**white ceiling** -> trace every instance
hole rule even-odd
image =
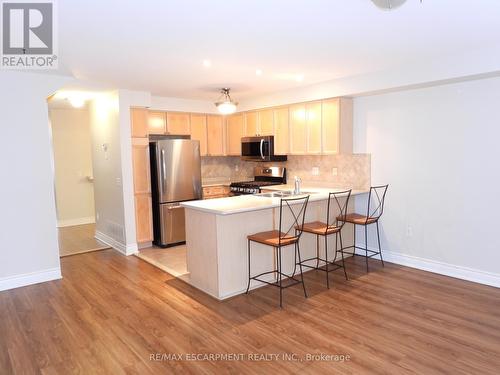
[[[60,73],[71,74],[80,79],[103,83],[118,88],[150,91],[155,95],[214,100],[220,87],[232,87],[235,99],[254,97],[268,93],[335,79],[388,70],[406,64],[439,60],[456,54],[497,45],[500,32],[500,0],[423,0],[409,0],[402,7],[390,12],[378,9],[368,0],[172,0],[122,1],[72,0],[58,2]],[[202,66],[203,59],[211,59],[212,67],[208,69]],[[305,76],[303,82],[296,82],[292,77],[298,74]],[[262,77],[255,74],[256,68],[263,69]]]

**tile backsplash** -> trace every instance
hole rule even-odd
[[[287,169],[287,173],[288,183],[292,182],[295,175],[299,176],[305,182],[313,182],[318,184],[322,183],[335,186],[344,187],[351,187],[355,189],[360,189],[369,188],[371,181],[371,171],[370,167],[371,163],[371,159],[370,154],[340,154],[338,155],[289,155],[287,162],[273,163],[267,163],[267,165],[284,165]],[[233,181],[253,179],[253,169],[255,166],[262,165],[262,163],[242,161],[240,157],[229,156],[227,157],[208,157],[202,157],[202,177],[204,180],[217,179],[227,179]],[[318,175],[313,174],[313,167],[318,167]],[[334,173],[334,167],[336,170],[336,176]]]

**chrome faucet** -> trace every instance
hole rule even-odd
[[[295,182],[294,191],[294,195],[298,195],[301,194],[301,183],[302,181],[300,177],[296,176],[294,178]]]

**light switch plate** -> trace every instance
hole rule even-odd
[[[338,169],[339,168],[336,167],[332,168],[332,174],[333,176],[337,176],[338,174]]]
[[[312,175],[314,176],[318,176],[319,174],[319,167],[312,167]]]

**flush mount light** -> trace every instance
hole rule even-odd
[[[404,4],[407,0],[372,0],[373,3],[378,7],[384,10],[392,10],[397,8]],[[420,0],[420,3],[422,3],[422,0]]]
[[[222,88],[220,92],[221,92],[221,96],[219,98],[217,102],[215,102],[215,105],[220,113],[225,115],[234,113],[236,110],[238,103],[232,100],[230,96],[230,88]]]
[[[257,76],[261,76],[263,73],[261,69],[256,69],[255,75],[256,74]]]
[[[71,105],[75,108],[81,108],[85,106],[85,99],[84,99],[80,97],[69,97],[67,99]]]
[[[207,68],[211,67],[212,64],[210,60],[206,59],[204,60],[203,61],[203,65],[206,69]]]
[[[299,76],[298,74],[295,78],[296,81],[298,82],[302,82],[304,79],[304,77],[301,73]]]

